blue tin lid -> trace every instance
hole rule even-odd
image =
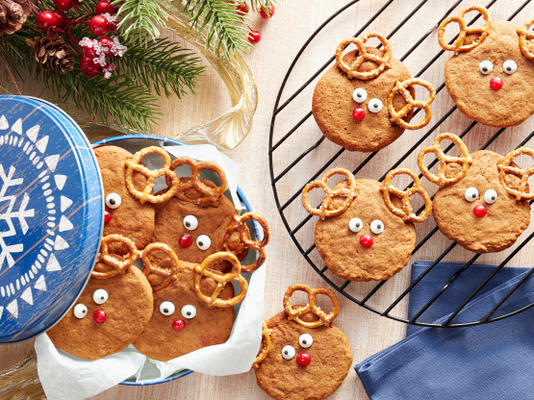
[[[90,275],[99,248],[103,225],[103,186],[98,167],[91,146],[80,127],[60,109],[42,100],[20,96],[0,96],[0,343],[15,342],[27,339],[49,328],[60,319],[81,293]]]

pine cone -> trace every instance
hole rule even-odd
[[[12,34],[21,29],[22,25],[26,20],[31,11],[31,8],[28,0],[0,0],[0,34],[5,33]]]
[[[34,58],[36,62],[42,64],[43,68],[56,71],[62,74],[68,71],[72,71],[74,67],[74,56],[62,38],[51,38],[47,36],[44,37],[36,37],[33,42],[30,43],[34,50]]]

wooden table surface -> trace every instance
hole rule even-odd
[[[277,6],[274,17],[269,22],[256,17],[251,21],[262,34],[262,41],[246,57],[257,81],[259,93],[259,104],[250,136],[239,147],[227,153],[243,167],[239,183],[255,209],[268,217],[273,238],[268,249],[268,268],[265,298],[265,317],[281,311],[284,291],[292,283],[303,282],[313,286],[327,285],[309,266],[292,243],[275,206],[268,171],[268,144],[271,115],[280,84],[294,56],[308,37],[327,17],[346,4],[348,0],[286,0]],[[94,398],[99,400],[198,399],[269,399],[256,384],[254,372],[237,376],[215,377],[192,374],[182,379],[165,384],[138,388],[118,386]],[[161,98],[161,102],[166,115],[153,133],[169,136],[215,117],[229,106],[224,87],[213,71],[207,71],[199,83],[196,95],[181,100]],[[347,335],[351,343],[355,363],[401,340],[405,334],[406,325],[377,315],[355,305],[340,296],[341,310],[336,322]],[[282,99],[287,98],[332,55],[338,42],[352,34],[388,1],[384,0],[362,0],[338,18],[311,45],[295,68]],[[399,57],[439,20],[455,2],[451,0],[428,0],[391,39],[393,54]],[[405,133],[399,140],[379,154],[372,163],[361,171],[360,176],[379,178],[401,153],[406,150],[453,106],[445,89],[438,96],[433,108],[434,112],[431,124],[419,131]],[[339,148],[325,140],[280,186],[282,199],[291,195],[282,191],[305,183],[311,174],[308,170],[315,170]],[[281,171],[302,150],[321,136],[313,120],[309,119],[299,132],[300,137],[277,150],[275,160],[275,173]],[[377,31],[387,35],[422,0],[394,0],[365,32]],[[280,137],[310,110],[312,82],[277,119],[276,138]],[[439,49],[435,29],[405,61],[412,73],[418,72]],[[516,146],[534,128],[533,117],[520,126],[506,131],[489,148],[504,153]],[[381,308],[404,288],[409,277],[409,266],[377,294],[373,304]],[[345,381],[331,399],[367,399],[366,393],[352,369]],[[33,343],[26,343],[0,347],[0,369],[12,365]],[[497,0],[491,7],[492,20],[505,19],[523,4],[523,0]],[[416,255],[418,260],[431,260],[451,243],[438,233],[426,247]],[[478,148],[497,130],[477,124],[465,138],[470,149]],[[472,122],[456,110],[452,115],[435,133],[447,131],[459,133]],[[438,87],[443,81],[443,67],[450,54],[444,54],[422,76]],[[366,155],[359,153],[342,156],[334,165],[350,168],[362,161]],[[532,265],[533,247],[528,247],[510,262],[514,265]],[[529,4],[513,19],[522,25],[534,16],[534,4]],[[473,254],[457,247],[445,260],[466,261]],[[500,262],[508,252],[481,256],[480,262]],[[435,225],[431,217],[427,222],[417,227],[418,236],[427,232]],[[406,301],[395,309],[397,315],[404,316],[406,312]],[[413,154],[406,161],[405,166],[415,168],[415,158]],[[313,230],[313,221],[304,228],[308,236]],[[463,0],[457,10],[476,2]],[[295,208],[295,221],[303,214]],[[431,141],[432,135],[423,145]]]

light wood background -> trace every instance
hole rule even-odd
[[[253,17],[250,22],[262,32],[262,40],[246,58],[256,78],[259,91],[259,103],[251,134],[240,147],[228,154],[242,165],[240,184],[255,209],[269,218],[273,239],[268,249],[268,269],[265,298],[265,316],[269,317],[282,309],[282,296],[288,285],[300,281],[317,287],[325,283],[307,264],[291,241],[275,206],[268,173],[268,145],[270,121],[276,96],[282,80],[296,53],[311,33],[329,16],[345,4],[347,0],[286,0],[276,8],[275,16],[268,21]],[[198,399],[265,399],[269,398],[257,387],[254,372],[230,377],[213,377],[194,374],[167,384],[138,388],[118,386],[94,398],[99,400]],[[292,74],[281,100],[290,95],[332,55],[338,42],[354,33],[388,1],[382,0],[361,0],[327,27],[309,47]],[[208,71],[199,83],[196,96],[189,96],[183,101],[161,98],[166,114],[153,133],[169,136],[215,117],[229,106],[223,86],[213,71]],[[376,315],[341,298],[341,312],[336,322],[349,337],[356,363],[402,339],[405,334],[406,325]],[[434,25],[455,2],[450,0],[429,0],[391,39],[394,55],[400,57],[427,31],[427,39],[404,61],[415,75],[439,49]],[[433,106],[434,114],[431,124],[420,131],[406,132],[398,141],[383,151],[361,171],[360,176],[378,178],[391,166],[401,152],[405,151],[445,113],[454,105],[444,89],[438,96]],[[301,161],[294,170],[280,181],[279,191],[282,202],[307,180],[339,148],[326,140],[312,154]],[[280,172],[301,152],[320,137],[320,133],[311,117],[288,141],[275,152],[275,174]],[[394,0],[365,32],[377,31],[388,35],[412,9],[420,4],[421,0]],[[275,140],[280,137],[310,110],[313,82],[277,118]],[[516,146],[534,127],[532,118],[518,127],[506,130],[489,148],[504,153]],[[409,266],[381,290],[371,304],[382,309],[404,288],[409,277]],[[352,369],[348,377],[331,399],[367,399],[365,392]],[[498,0],[489,9],[493,20],[506,19],[523,4],[523,0]],[[451,243],[438,232],[415,258],[419,260],[431,260]],[[0,369],[13,364],[33,343],[27,343],[0,347]],[[472,151],[489,139],[496,129],[476,125],[465,138]],[[434,133],[446,131],[459,133],[472,122],[457,111]],[[443,81],[443,67],[450,54],[444,54],[422,76],[438,87]],[[352,169],[366,157],[360,153],[342,155],[333,165]],[[532,266],[533,246],[529,246],[511,261],[513,265]],[[297,200],[288,210],[289,220],[293,227],[303,218],[302,211]],[[513,19],[521,25],[534,17],[534,4],[529,4]],[[445,260],[467,261],[473,254],[457,247]],[[299,232],[299,240],[311,244],[314,219]],[[420,238],[435,225],[431,218],[416,229]],[[480,262],[500,262],[507,253],[481,256]],[[393,310],[396,315],[405,316],[406,301]],[[355,294],[365,292],[369,286],[350,285]],[[415,168],[415,156],[411,155],[403,165]],[[463,1],[457,10],[476,2]],[[477,4],[489,4],[488,0]]]

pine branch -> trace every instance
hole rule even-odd
[[[274,0],[250,0],[250,5],[252,10],[256,12],[258,12],[263,9],[264,10],[268,12],[267,6],[268,7],[269,5],[273,5],[277,2]]]
[[[120,20],[119,27],[122,37],[131,42],[138,43],[144,43],[157,38],[160,36],[159,26],[164,26],[167,14],[161,7],[157,0],[114,0],[113,5],[121,4],[118,13]]]

